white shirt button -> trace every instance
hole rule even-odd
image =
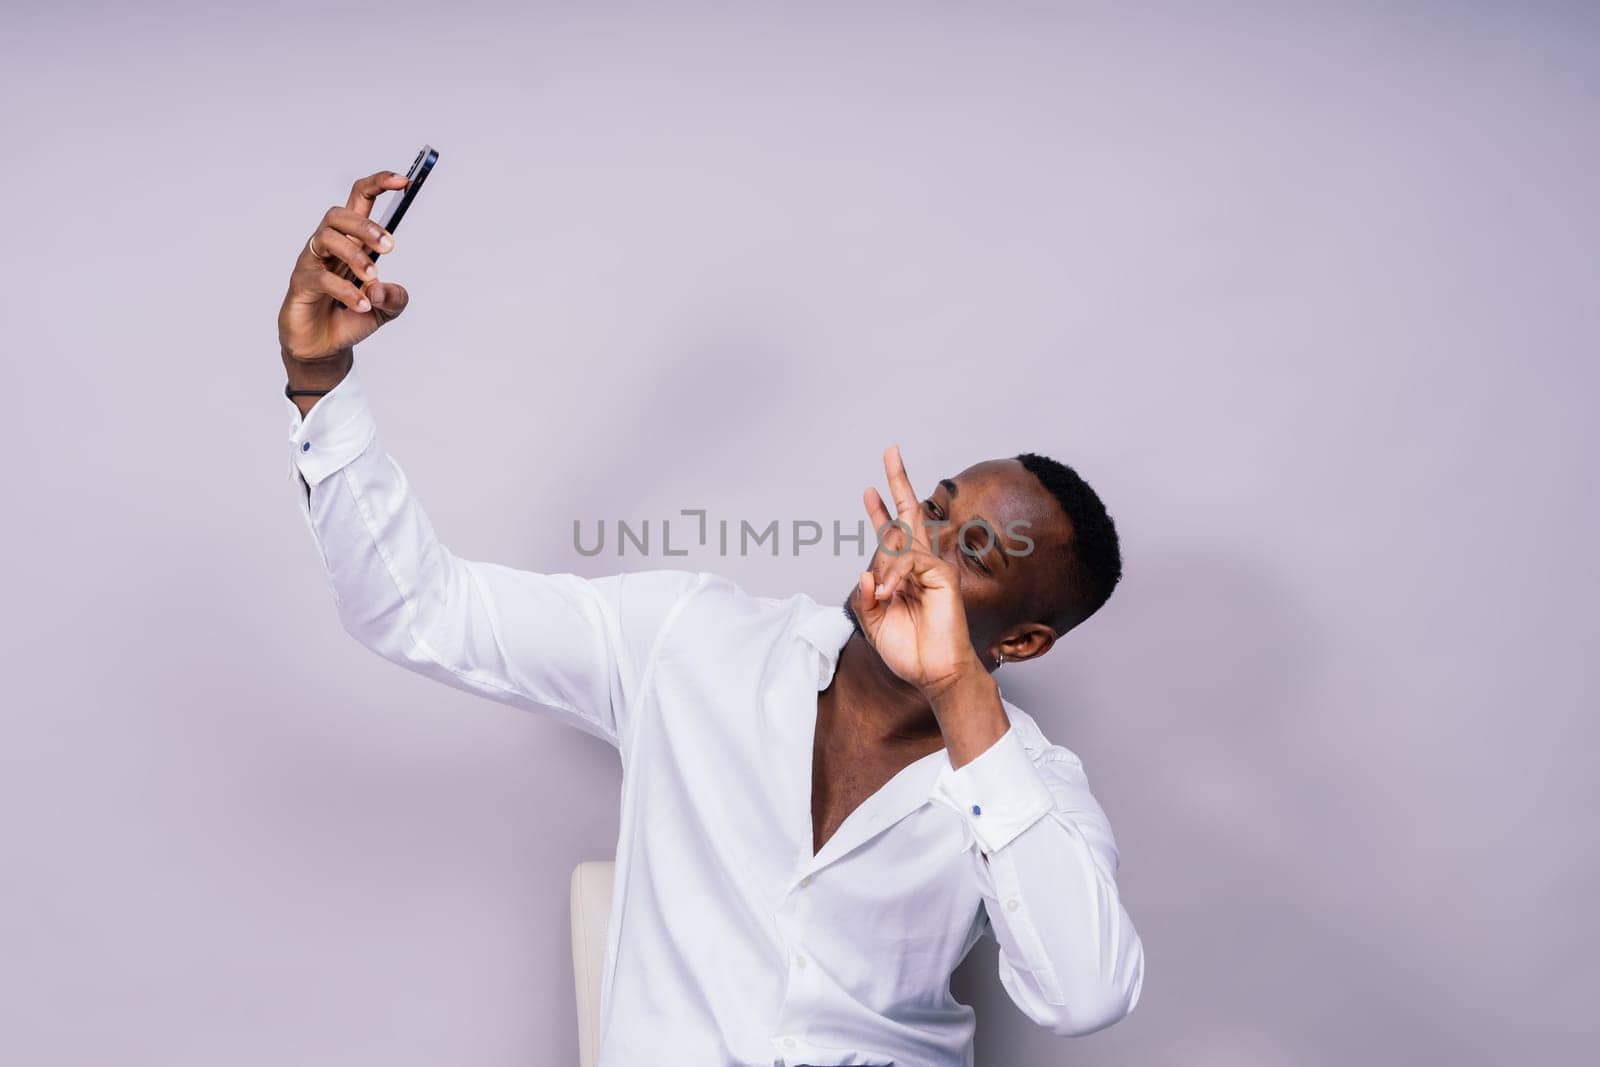
[[[812,879],[810,875],[805,875],[799,881],[799,886],[803,888],[808,887],[811,883]]]
[[[1020,907],[1020,901],[1016,898],[1011,898],[1006,901],[1005,906],[1009,911],[1017,911]]]
[[[790,1037],[786,1037],[782,1039],[782,1043],[785,1048],[793,1049],[798,1045],[794,1038]]]
[[[795,960],[796,967],[801,970],[804,970],[807,966],[807,959],[803,956],[797,956]]]

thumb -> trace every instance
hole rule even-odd
[[[874,634],[886,610],[886,603],[879,601],[875,595],[877,581],[871,570],[859,574],[856,587],[852,594],[855,614],[869,638]]]
[[[403,312],[409,301],[409,294],[404,287],[396,283],[373,281],[367,288],[366,292],[374,308],[388,318],[392,318]]]

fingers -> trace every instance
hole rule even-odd
[[[313,296],[328,295],[344,304],[347,308],[360,312],[369,311],[372,305],[356,285],[320,266],[296,270],[291,283],[291,292]]]
[[[877,560],[867,573],[872,579],[874,588],[866,595],[885,607],[898,592],[917,600],[926,590],[959,589],[959,577],[955,567],[947,561],[922,549],[914,547],[903,555],[884,562]]]
[[[867,573],[873,586],[868,595],[879,601],[888,602],[909,576],[924,574],[934,567],[943,565],[943,561],[924,544],[913,538],[908,541],[904,520],[890,519],[876,488],[868,487],[863,494],[864,503],[879,538],[879,550],[874,553]]]
[[[364,217],[369,216],[377,195],[385,191],[402,188],[409,182],[405,176],[386,170],[359,179],[354,183],[346,205],[347,209]]]
[[[391,251],[394,247],[393,237],[379,225],[357,211],[337,206],[328,208],[321,221],[318,232],[329,229],[346,236],[373,252],[384,253]],[[330,254],[330,250],[319,237],[316,243],[319,250]]]
[[[905,557],[917,551],[931,552],[930,536],[923,519],[922,508],[909,482],[898,446],[892,446],[884,452],[884,464],[897,514],[892,520],[877,489],[870,486],[864,493],[863,500],[879,541],[879,551],[875,554],[871,568],[877,579],[877,597],[888,600],[908,572]]]
[[[365,311],[366,307],[357,307],[360,287],[378,276],[372,261],[376,253],[392,251],[394,244],[392,236],[380,226],[358,211],[335,206],[327,210],[318,229],[301,253],[296,274],[309,270],[328,274],[347,285],[358,294],[353,301],[338,297],[349,308]],[[307,291],[328,292],[327,286],[318,281]],[[312,250],[312,245],[323,255],[319,258]]]
[[[924,548],[930,548],[929,536],[922,519],[921,505],[909,481],[900,451],[898,446],[891,446],[884,452],[884,464],[892,499],[895,503],[897,518],[906,523],[912,532],[912,539]]]
[[[880,583],[878,597],[887,603],[897,592],[903,591],[915,598],[930,590],[959,589],[959,577],[955,566],[942,558],[918,547],[912,550],[896,561],[889,574],[887,582]]]
[[[322,261],[325,265],[328,260],[339,260],[350,268],[352,278],[367,281],[376,278],[376,268],[363,246],[353,238],[328,226],[324,226],[318,230],[309,243],[324,253]]]
[[[868,487],[862,496],[870,519],[878,535],[880,550],[873,558],[871,570],[876,579],[876,598],[887,602],[912,568],[911,556],[931,551],[928,532],[923,521],[921,505],[910,485],[898,447],[892,446],[884,452],[885,469],[898,512],[892,520],[877,488]]]
[[[910,484],[898,446],[890,446],[884,453],[884,465],[892,498],[895,503],[898,518],[909,521],[909,516],[918,513],[920,509],[917,498]]]
[[[956,587],[960,576],[933,550],[921,504],[910,484],[898,446],[892,446],[884,452],[885,469],[898,513],[892,521],[877,488],[867,487],[862,496],[870,520],[879,537],[879,551],[875,553],[868,573],[873,580],[872,599],[885,604],[907,583],[918,588]]]
[[[378,286],[374,258],[395,248],[393,237],[370,216],[376,198],[384,192],[406,188],[410,179],[390,171],[382,171],[355,182],[345,206],[328,207],[309,240],[299,250],[278,320],[279,336],[285,355],[300,359],[320,358],[362,339],[404,310],[410,298],[403,287],[391,283]]]
[[[863,501],[877,539],[878,550],[874,552],[869,565],[869,572],[875,579],[875,588],[888,581],[894,564],[905,555],[909,542],[905,526],[891,518],[876,488],[868,486],[863,492]]]
[[[892,558],[877,574],[876,599],[885,602],[891,600],[906,578],[913,571],[917,550],[913,548],[900,556]]]
[[[863,500],[873,529],[879,539],[879,543],[887,546],[893,551],[898,552],[905,538],[905,529],[892,525],[892,520],[876,488],[870,486],[863,492]]]

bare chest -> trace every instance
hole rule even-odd
[[[875,746],[831,736],[824,730],[818,730],[813,752],[811,813],[813,832],[813,855],[820,853],[826,843],[855,810],[880,790],[904,768],[941,744],[937,739],[916,748]]]
[[[813,854],[817,854],[853,811],[885,784],[895,772],[867,772],[860,768],[853,768],[842,773],[821,764],[814,766],[812,789]]]

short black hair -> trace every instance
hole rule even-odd
[[[1070,522],[1072,530],[1068,546],[1068,567],[1069,587],[1063,596],[1059,593],[1049,596],[1048,602],[1055,605],[1054,618],[1044,620],[1064,631],[1086,620],[1108,600],[1122,576],[1120,544],[1114,522],[1099,496],[1073,468],[1049,457],[1034,453],[1024,453],[1015,457],[1053,496]]]

